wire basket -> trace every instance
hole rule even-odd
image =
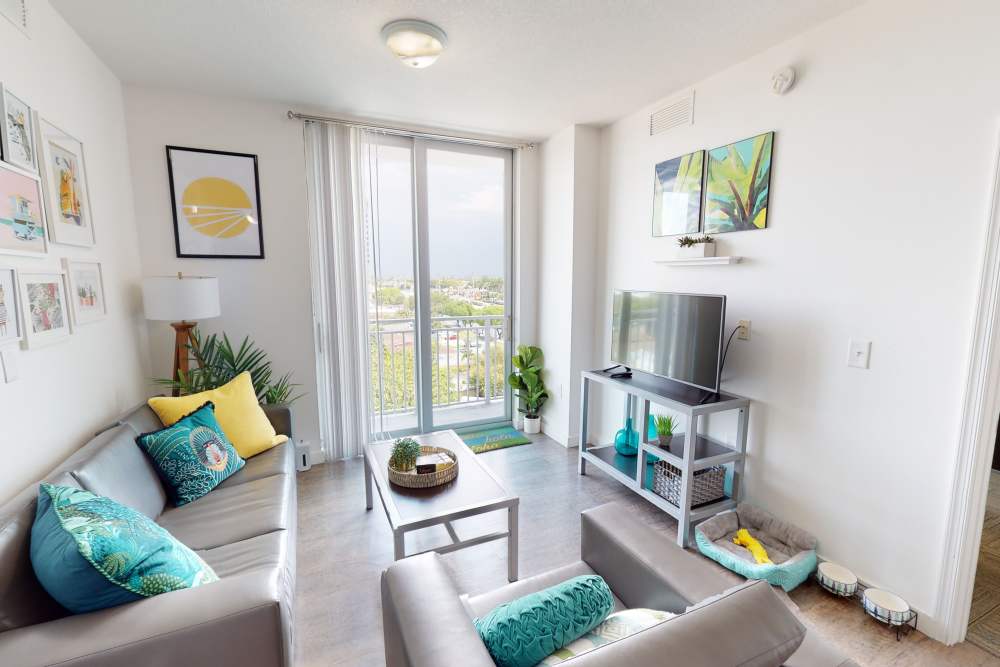
[[[725,486],[726,468],[721,465],[717,465],[694,472],[691,500],[691,506],[695,507],[717,501],[725,497]],[[679,507],[682,487],[682,471],[678,468],[663,460],[659,460],[654,463],[653,491],[666,499],[671,503]]]

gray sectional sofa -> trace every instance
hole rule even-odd
[[[384,641],[387,667],[439,667],[449,665],[468,667],[493,667],[494,663],[471,621],[500,604],[579,575],[599,573],[614,593],[615,610],[642,607],[679,613],[674,618],[566,661],[567,666],[578,667],[682,665],[686,667],[858,667],[800,620],[763,580],[739,586],[740,579],[721,572],[710,562],[675,545],[671,540],[640,523],[623,505],[607,504],[582,513],[581,560],[477,596],[460,595],[438,554],[429,553],[396,562],[384,572],[381,581]]]
[[[38,483],[32,485],[0,508],[0,665],[25,667],[42,665],[120,667],[143,665],[202,665],[216,667],[289,667],[293,664],[292,615],[295,580],[296,512],[296,474],[291,440],[248,460],[244,467],[203,498],[178,508],[170,505],[156,472],[135,442],[136,435],[162,428],[157,416],[145,404],[127,414],[120,422],[98,434],[41,481],[76,486],[121,502],[148,515],[201,556],[221,577],[217,583],[160,595],[129,604],[86,614],[70,615],[45,592],[34,575],[29,556],[30,533],[35,514]],[[277,432],[292,436],[288,408],[264,407]]]

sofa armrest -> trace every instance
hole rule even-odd
[[[613,502],[585,511],[581,515],[581,558],[608,583],[614,593],[630,608],[649,608],[681,613],[689,605],[721,592],[741,582],[740,578],[723,574],[707,561],[678,547],[669,537],[643,524],[625,507]]]
[[[261,406],[272,425],[278,434],[282,434],[287,436],[289,440],[293,440],[292,433],[292,422],[291,409],[288,404],[280,404],[274,405],[262,404]]]
[[[133,667],[137,665],[204,665],[252,667],[292,666],[289,608],[282,598],[278,571],[258,570],[225,578],[208,585],[167,593],[124,605],[16,629],[0,634],[0,664],[27,667],[58,665],[64,667]]]
[[[665,621],[622,639],[601,646],[572,660],[574,667],[611,667],[621,665],[682,665],[686,667],[716,667],[724,665],[739,665],[743,667],[778,667],[800,647],[806,635],[806,629],[787,608],[766,582],[760,581],[727,593],[718,599],[684,614]]]
[[[381,586],[384,642],[387,667],[440,667],[444,665],[461,665],[465,667],[496,667],[459,598],[459,593],[437,553],[427,553],[397,561],[382,574]]]

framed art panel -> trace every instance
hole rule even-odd
[[[22,335],[21,317],[20,313],[17,289],[17,273],[14,268],[6,267],[0,267],[0,348],[10,344],[15,344],[21,341]]]
[[[34,126],[35,117],[30,106],[14,94],[2,84],[0,84],[0,116],[3,120],[0,124],[0,143],[3,159],[9,163],[28,171],[36,172],[38,167]]]
[[[211,150],[166,146],[177,258],[264,258],[262,224],[260,214],[260,197],[256,155]]]
[[[96,241],[93,218],[90,211],[83,143],[43,119],[36,117],[41,175],[45,197],[49,236],[52,242],[70,245],[91,247]]]
[[[5,163],[0,162],[0,253],[8,254],[42,256],[47,252],[47,240],[42,188],[37,175]]]
[[[701,150],[661,162],[655,165],[654,193],[652,225],[652,233],[654,237],[695,233],[699,231],[701,220],[703,172],[705,151]]]
[[[24,328],[24,345],[30,349],[66,340],[71,333],[63,272],[46,272],[30,273],[21,271],[19,278]]]
[[[706,234],[762,229],[766,229],[774,132],[769,132],[708,151],[706,183],[706,206],[704,230]]]
[[[77,326],[94,322],[104,318],[106,314],[106,304],[101,263],[96,262],[62,259],[67,278],[68,298],[73,324]]]

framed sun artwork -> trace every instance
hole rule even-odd
[[[83,144],[77,139],[43,119],[37,118],[40,171],[46,202],[46,214],[50,241],[57,243],[77,246],[92,247],[96,242],[93,217],[90,208]]]
[[[176,249],[176,256],[180,258],[241,258],[264,259],[264,253],[259,184],[256,155],[213,150],[167,146],[166,150]]]
[[[23,345],[30,349],[59,342],[68,338],[71,332],[64,277],[63,272],[47,272],[31,273],[22,271],[19,276],[20,290],[20,298],[23,316],[24,340]]]

